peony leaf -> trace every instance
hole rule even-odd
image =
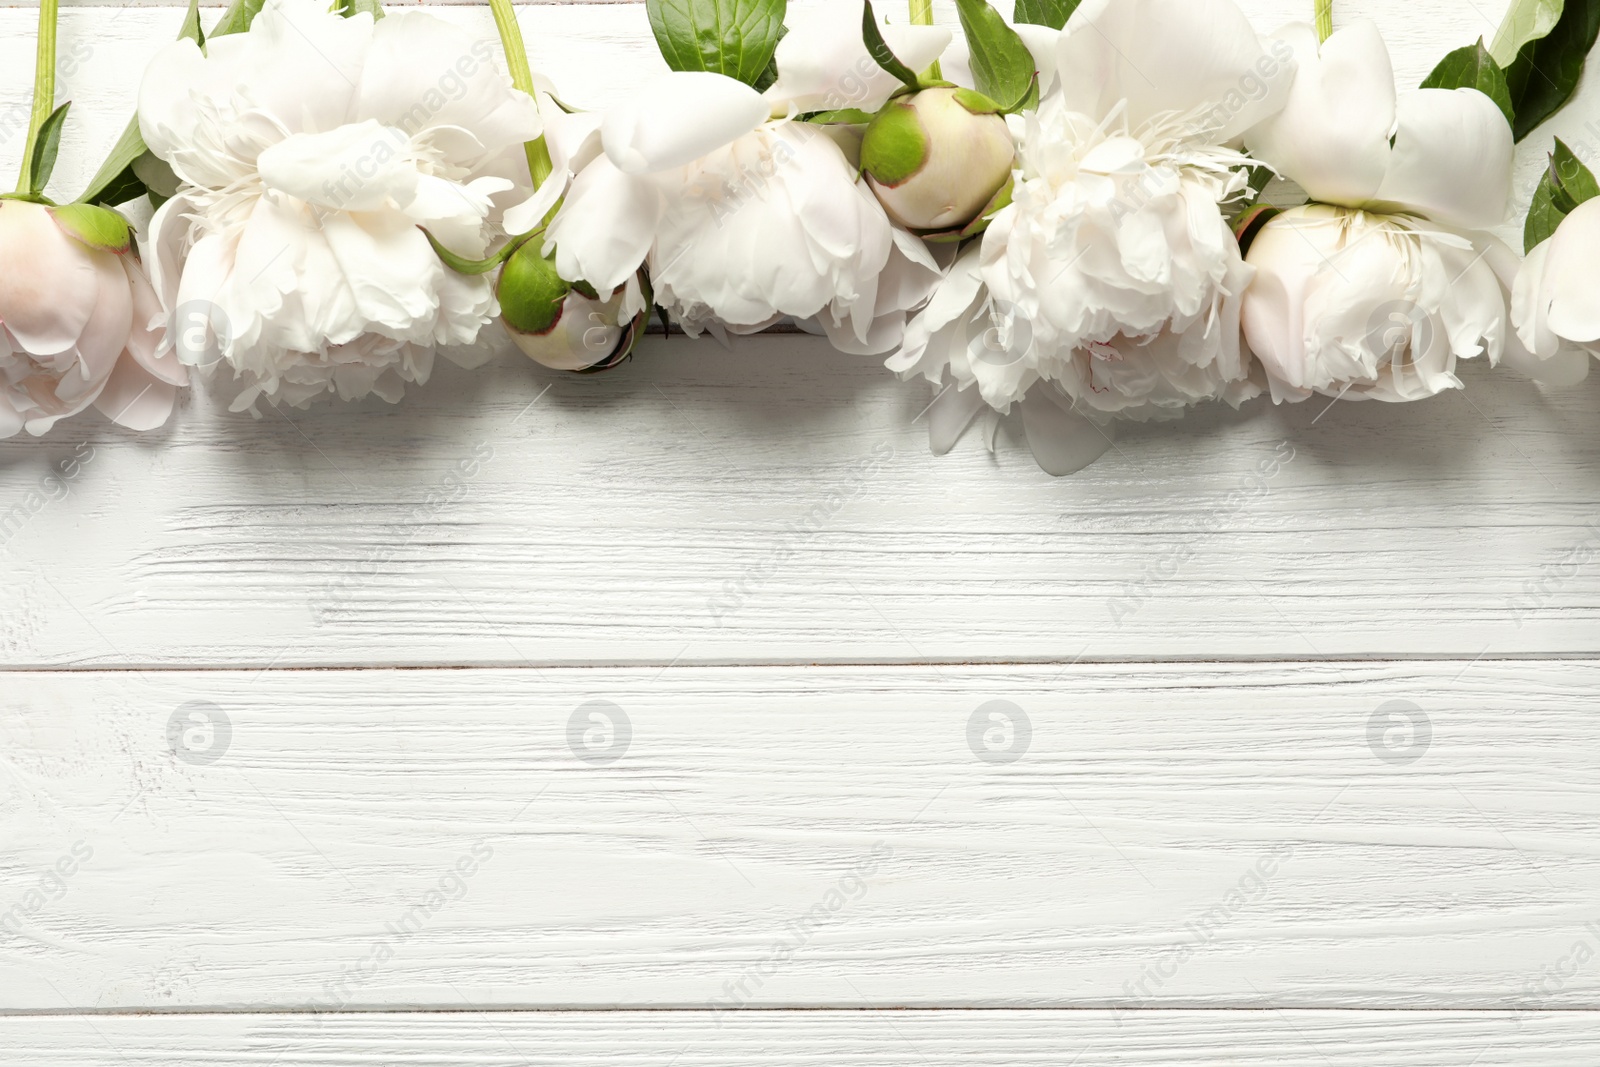
[[[1600,0],[1566,0],[1557,22],[1547,34],[1524,44],[1510,64],[1504,64],[1514,112],[1513,128],[1515,139],[1520,141],[1567,103],[1577,89],[1586,58],[1600,35]]]
[[[1020,111],[1034,94],[1036,67],[1031,53],[1016,32],[986,0],[957,0],[958,13],[971,50],[971,68],[978,92],[999,103],[1003,112]]]
[[[1530,251],[1553,234],[1567,215],[1583,203],[1600,195],[1600,185],[1592,173],[1561,140],[1557,139],[1547,167],[1536,190],[1525,224],[1524,233],[1525,252]]]
[[[151,191],[136,171],[134,162],[149,154],[135,116],[124,130],[108,156],[92,178],[77,202],[113,206],[126,202]],[[234,0],[212,31],[211,37],[246,31],[266,0]],[[192,39],[204,50],[207,37],[200,24],[198,0],[191,0],[177,39]]]
[[[657,44],[669,67],[676,71],[708,71],[725,75],[757,88],[770,74],[776,48],[782,33],[787,0],[647,0],[646,8]]]
[[[120,214],[106,207],[78,203],[53,207],[48,209],[57,226],[68,235],[93,249],[120,254],[128,250],[131,240],[131,233],[128,223]]]
[[[32,187],[28,192],[39,197],[47,186],[57,159],[62,130],[71,104],[69,100],[51,113],[40,126],[33,148],[32,160],[29,172]]]
[[[919,77],[896,57],[882,36],[871,0],[864,0],[863,23],[862,29],[863,39],[869,53],[878,66],[902,82],[908,88],[914,91],[922,87]]]
[[[347,18],[364,13],[372,15],[374,21],[381,19],[384,15],[380,0],[338,0],[336,8],[342,16]]]
[[[837,110],[817,112],[806,116],[804,121],[820,125],[845,125],[868,124],[873,120],[874,115],[857,108],[850,108]]]
[[[1517,57],[1522,48],[1530,42],[1547,36],[1558,22],[1563,10],[1563,0],[1514,0],[1495,35],[1490,51],[1493,57],[1502,68],[1508,67]]]
[[[1441,61],[1421,84],[1421,88],[1459,89],[1464,88],[1475,89],[1490,97],[1500,108],[1509,122],[1514,125],[1515,121],[1510,92],[1505,73],[1495,60],[1481,38],[1476,44],[1458,49],[1450,53]]]
[[[1013,21],[1019,23],[1042,25],[1055,29],[1062,29],[1079,4],[1080,0],[1016,0]]]

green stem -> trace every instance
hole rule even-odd
[[[537,96],[522,34],[510,0],[489,0],[514,86],[536,100]],[[536,191],[553,172],[553,164],[545,139],[542,135],[537,139],[526,143],[525,148],[533,185]]]
[[[1316,0],[1315,18],[1316,22],[1316,30],[1320,41],[1326,41],[1333,32],[1332,10],[1333,6],[1333,0]]]
[[[934,22],[932,0],[908,0],[910,20],[913,25],[932,26]],[[923,74],[924,78],[931,80],[942,80],[942,74],[939,62],[936,60]]]
[[[58,0],[40,0],[39,21],[34,95],[28,136],[23,153],[22,165],[17,192],[25,195],[33,192],[32,161],[41,127],[54,111]]]

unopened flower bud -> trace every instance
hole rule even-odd
[[[623,314],[624,294],[621,290],[606,301],[591,297],[561,278],[553,261],[539,254],[537,240],[518,248],[503,267],[498,285],[502,321],[514,343],[532,360],[551,369],[574,371],[602,369],[622,360],[631,348],[639,323],[619,321]]]
[[[990,101],[969,89],[934,88],[890,100],[866,129],[861,151],[862,166],[870,185],[891,219],[916,232],[959,228],[976,219],[1009,179],[1016,151],[1005,120]]]

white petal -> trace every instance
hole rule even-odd
[[[532,97],[513,88],[508,76],[495,65],[500,48],[493,42],[423,11],[399,11],[377,22],[360,79],[354,114],[402,129],[411,137],[441,126],[471,130],[483,146],[485,156],[496,154],[502,148],[539,137],[542,127],[539,110]]]
[[[1555,234],[1544,244],[1549,250],[1544,266],[1542,295],[1548,310],[1548,326],[1551,331],[1567,341],[1586,343],[1600,340],[1600,285],[1596,285],[1596,265],[1600,260],[1600,199],[1592,199],[1582,204],[1562,221]]]
[[[1488,229],[1504,222],[1509,204],[1514,146],[1512,132],[1501,110],[1489,97],[1475,90],[1424,89],[1410,92],[1399,100],[1397,129],[1388,171],[1373,198],[1381,204],[1419,213],[1436,222],[1463,229]]]
[[[1120,103],[1126,100],[1128,122],[1135,128],[1159,116],[1205,114],[1204,122],[1217,142],[1227,142],[1280,108],[1290,88],[1295,63],[1286,47],[1280,56],[1269,55],[1248,19],[1231,0],[1084,0],[1068,21],[1056,51],[1061,90],[1071,108],[1098,119],[1106,116]]]
[[[1376,27],[1365,19],[1336,32],[1318,48],[1315,31],[1307,24],[1284,27],[1275,37],[1292,47],[1298,66],[1284,109],[1245,134],[1251,153],[1302,186],[1314,200],[1357,207],[1374,197],[1383,179],[1390,155],[1389,138],[1395,123],[1396,103],[1393,74],[1387,49]]]
[[[546,252],[554,248],[558,268],[563,278],[586,281],[603,293],[613,291],[631,278],[644,261],[655,238],[661,212],[661,194],[650,181],[620,172],[608,157],[600,157],[575,179],[563,208],[546,233]]]
[[[678,167],[689,163],[753,130],[769,118],[770,106],[754,89],[722,74],[699,72],[672,72],[650,81],[622,104],[607,113],[601,129],[605,151],[617,168],[628,174],[641,174]]]
[[[799,113],[855,108],[876,112],[902,84],[872,61],[861,36],[862,4],[851,3],[842,14],[837,8],[790,9],[789,30],[776,49],[778,79],[764,94],[775,113],[785,113],[792,105]],[[950,29],[899,24],[882,26],[881,31],[892,52],[913,70],[922,71],[938,59],[953,40]]]
[[[943,455],[949,452],[981,410],[987,407],[976,387],[958,388],[952,383],[934,383],[935,397],[925,413],[929,421],[929,437],[930,451],[935,455]]]
[[[264,150],[257,159],[261,179],[267,187],[333,211],[371,212],[385,208],[407,206],[417,193],[418,171],[416,164],[409,156],[410,141],[403,131],[371,120],[345,125],[325,133],[295,134]]]
[[[1114,422],[1103,426],[1068,408],[1064,399],[1057,400],[1053,390],[1043,383],[1029,390],[1020,403],[1027,439],[1037,464],[1049,475],[1060,477],[1075,473],[1091,465],[1108,451],[1114,443]]]

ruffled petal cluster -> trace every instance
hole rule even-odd
[[[1420,89],[1397,97],[1388,51],[1373,24],[1359,21],[1320,43],[1309,25],[1288,26],[1278,37],[1293,48],[1299,69],[1284,109],[1245,134],[1253,154],[1305,189],[1315,203],[1271,219],[1255,238],[1247,258],[1258,274],[1246,297],[1242,324],[1250,347],[1265,369],[1275,401],[1297,401],[1314,394],[1409,402],[1462,386],[1455,373],[1456,360],[1483,356],[1497,364],[1507,348],[1507,293],[1514,254],[1482,229],[1503,222],[1509,207],[1513,138],[1504,114],[1489,97],[1475,90]]]
[[[1019,148],[1013,202],[996,215],[977,249],[968,250],[908,330],[905,346],[888,361],[892,370],[979,393],[987,405],[1002,412],[1037,388],[1055,393],[1062,408],[1094,419],[1174,417],[1201,399],[1241,402],[1259,391],[1239,342],[1239,305],[1252,275],[1224,218],[1223,206],[1245,192],[1245,158],[1228,143],[1283,104],[1294,67],[1288,47],[1263,42],[1231,0],[1086,0],[1054,44],[1056,86],[1035,112],[1011,121]]]
[[[796,113],[852,107],[870,110],[883,104],[898,84],[871,61],[858,35],[843,34],[819,20],[800,21],[778,47],[778,80],[765,95],[720,74],[680,71],[656,78],[631,99],[607,112],[600,132],[604,154],[576,175],[567,198],[545,237],[563,277],[588,282],[605,296],[647,268],[657,303],[691,334],[757,332],[787,317],[814,325],[845,351],[882,354],[899,343],[908,312],[923,302],[940,275],[940,265],[924,244],[894,226],[858,172],[850,134],[792,119]],[[949,42],[949,31],[927,27],[884,28],[912,62],[930,63]]]
[[[183,183],[152,221],[152,275],[166,310],[175,316],[198,309],[215,327],[199,350],[173,337],[180,360],[198,366],[225,363],[243,386],[233,408],[253,408],[258,398],[302,406],[328,391],[351,400],[371,393],[396,402],[407,383],[427,380],[436,346],[471,344],[497,309],[487,281],[454,273],[439,260],[419,227],[425,227],[454,252],[475,258],[486,252],[495,195],[511,190],[521,143],[541,132],[537,106],[495,66],[496,45],[422,12],[400,12],[375,23],[367,14],[344,19],[313,0],[269,0],[247,33],[213,39],[204,54],[189,40],[169,45],[150,67],[140,93],[139,119],[146,142]]]

